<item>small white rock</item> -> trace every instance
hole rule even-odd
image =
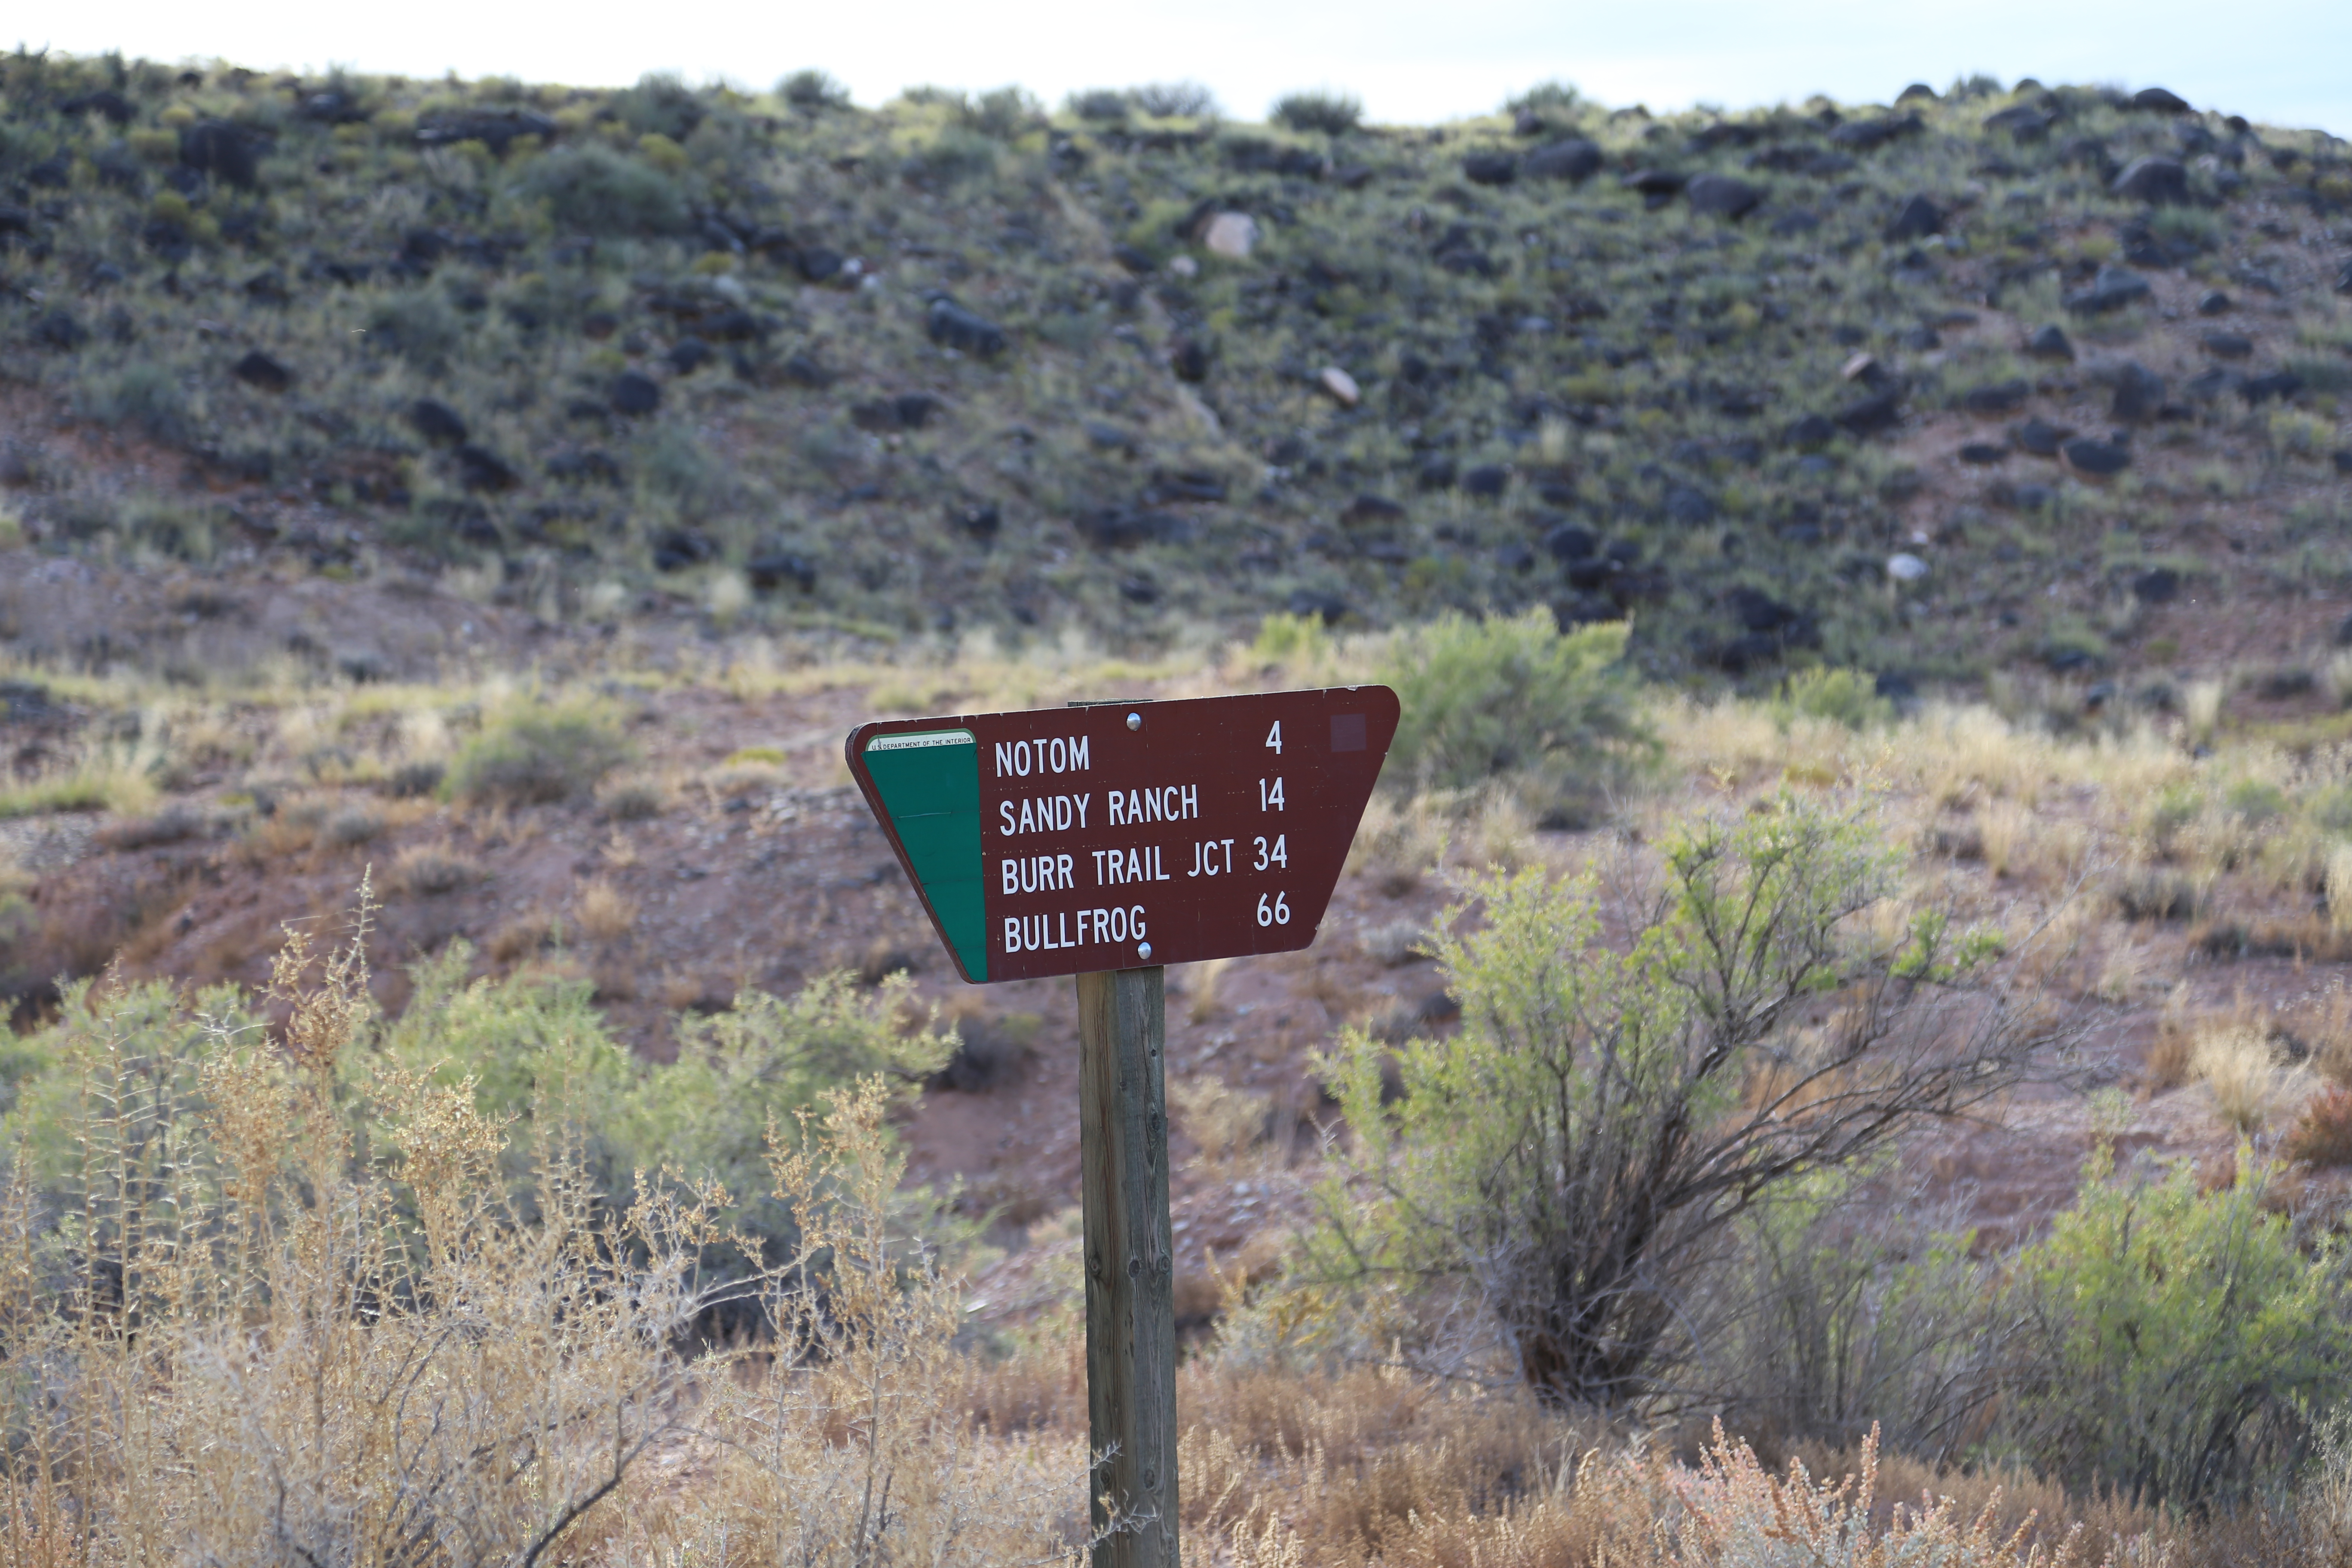
[[[1213,254],[1227,259],[1241,260],[1249,258],[1260,232],[1254,219],[1245,214],[1224,212],[1213,216],[1202,233],[1202,246]]]
[[[1190,255],[1179,255],[1169,262],[1169,270],[1178,276],[1190,279],[1198,273],[1198,263]]]
[[[1887,574],[1891,579],[1899,584],[1916,583],[1927,575],[1929,570],[1927,563],[1918,556],[1906,552],[1898,552],[1889,557],[1886,563]]]
[[[1860,352],[1852,356],[1842,367],[1840,373],[1841,378],[1849,382],[1861,379],[1876,367],[1877,363],[1874,355],[1866,352]]]
[[[1357,405],[1360,397],[1360,390],[1355,379],[1342,369],[1336,366],[1327,366],[1318,373],[1318,380],[1321,387],[1343,406],[1351,408]]]

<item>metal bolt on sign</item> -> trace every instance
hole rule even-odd
[[[1093,1489],[1094,1568],[1178,1568],[1175,1352],[1164,1061],[1164,965],[1300,950],[1312,943],[1398,725],[1398,699],[1388,687],[1368,686],[1171,701],[1081,703],[1060,709],[867,722],[849,733],[845,760],[961,978],[973,984],[1075,974],[1080,1023],[1080,1117],[1090,1444],[1101,1460]]]

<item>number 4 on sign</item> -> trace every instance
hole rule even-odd
[[[1274,750],[1279,756],[1283,749],[1280,721],[1276,721],[1273,725],[1265,744],[1266,748]]]

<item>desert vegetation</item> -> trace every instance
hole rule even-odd
[[[982,706],[1086,689],[1223,689],[1396,673],[1411,718],[1323,942],[1386,974],[1426,969],[1451,1005],[1411,1014],[1335,994],[1304,1140],[1282,1082],[1212,1067],[1172,1076],[1185,1205],[1250,1186],[1296,1199],[1186,1281],[1182,1515],[1192,1552],[1231,1562],[1764,1563],[1790,1551],[1927,1552],[1966,1563],[2333,1560],[2346,1526],[2340,1408],[2352,1366],[2336,1231],[2352,1037],[2325,908],[2341,775],[2221,714],[2208,739],[2144,720],[2070,730],[1980,705],[1897,706],[1832,668],[1763,701],[1664,696],[1631,679],[1618,635],[1502,618],[1361,635],[1286,615],[1213,653],[1137,666],[1084,652],[620,672],[525,699],[502,687],[251,686],[230,718],[144,720],[150,784],[196,826],[108,815],[123,856],[185,843],[268,884],[304,865],[339,890],[247,985],[173,984],[162,950],[34,1001],[7,1058],[10,1553],[26,1563],[191,1552],[452,1561],[1034,1561],[1083,1555],[1089,1542],[1074,1215],[1034,1186],[908,1176],[931,1100],[1027,1096],[1039,1027],[942,993],[907,951],[854,949],[794,985],[706,997],[642,948],[660,884],[607,839],[750,816],[734,800],[814,800],[826,763],[725,729],[683,751],[625,695]],[[413,911],[482,898],[511,850],[556,832],[593,857],[476,943],[450,936],[386,977],[373,962]],[[2031,1124],[2062,1170],[2038,1217],[2000,1219],[1939,1169],[2001,1124]],[[1245,964],[1178,980],[1171,1040],[1186,1052],[1244,1017]],[[337,754],[265,816],[215,805],[334,735]],[[1515,718],[1546,742],[1501,756],[1447,706]],[[200,790],[173,786],[181,744],[245,760]],[[153,697],[121,677],[58,688],[136,711]],[[16,873],[20,930],[52,917],[44,879]],[[629,1008],[652,1005],[667,1022],[632,1051]],[[612,796],[633,768],[647,804]]]
[[[1456,125],[1383,126],[1343,89],[1301,86],[1253,123],[1186,82],[1034,97],[924,88],[866,107],[817,70],[755,93],[653,77],[619,92],[15,54],[0,68],[0,1564],[1075,1563],[1091,1549],[1067,987],[958,988],[837,756],[856,719],[1383,681],[1403,724],[1314,946],[1167,976],[1185,1550],[1227,1564],[2203,1564],[2352,1561],[2352,1350],[2343,1218],[2352,1182],[2352,657],[2345,653],[2348,178],[2341,142],[2143,92],[1969,79],[1895,101],[1654,115],[1546,84]]]
[[[625,91],[339,75],[317,79],[17,52],[0,64],[0,318],[9,385],[74,428],[10,416],[1,537],[98,563],[169,563],[205,584],[264,561],[332,583],[415,582],[583,632],[645,616],[900,637],[964,627],[1157,644],[1281,609],[1360,625],[1543,607],[1576,624],[1623,621],[1646,674],[1771,683],[1817,661],[1919,686],[2032,668],[2085,687],[2133,671],[2172,678],[2150,700],[2185,708],[2179,604],[2257,604],[2294,627],[2244,679],[2291,709],[2327,702],[2329,647],[2294,605],[2344,583],[2348,168],[2339,142],[2143,93],[1970,79],[1886,106],[1827,103],[1661,117],[1549,85],[1457,125],[1381,126],[1338,89],[1293,92],[1250,124],[1183,83],[1083,92],[1052,113],[1023,92],[921,89],[861,108],[817,72],[753,93],[650,78]],[[337,626],[309,630],[299,658],[390,673],[439,650]],[[196,630],[149,626],[192,668],[237,629],[221,591],[191,590]],[[5,608],[25,639],[63,651],[78,616],[37,595]],[[143,463],[89,461],[89,441],[160,455]]]

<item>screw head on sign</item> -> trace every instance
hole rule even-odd
[[[1141,728],[1142,721],[1139,713],[1130,711],[1127,716],[1126,722],[1128,728],[1131,731],[1138,731]]]
[[[1148,941],[1138,943],[1138,951],[1139,958],[1147,961],[1151,957],[1152,950],[1151,945]]]

